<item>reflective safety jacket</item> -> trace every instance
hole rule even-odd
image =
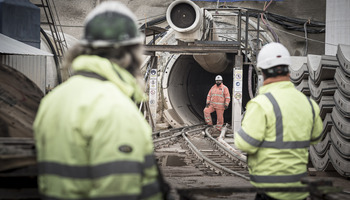
[[[281,187],[302,186],[300,179],[307,175],[308,151],[310,144],[316,144],[321,137],[323,127],[321,118],[319,116],[319,106],[312,100],[308,99],[305,95],[298,91],[290,81],[282,81],[269,84],[264,86],[259,89],[259,95],[248,102],[246,112],[243,120],[241,129],[235,133],[235,146],[241,150],[247,152],[251,183],[257,187]],[[309,193],[290,193],[286,192],[280,193],[266,193],[270,196],[277,199],[303,199],[307,197]]]
[[[144,98],[142,90],[138,87],[134,78],[129,72],[106,59],[96,56],[88,56],[84,55],[78,57],[73,61],[72,66],[75,71],[84,75],[75,75],[57,87],[42,99],[34,124],[39,172],[39,189],[43,199],[128,199],[161,199],[160,187],[157,180],[158,172],[153,153],[153,144],[151,136],[151,129],[132,100],[139,102]]]
[[[212,105],[214,108],[219,109],[224,109],[225,104],[227,106],[228,106],[230,102],[230,94],[228,89],[222,82],[219,87],[215,83],[215,85],[211,87],[210,91],[208,93],[206,103]]]

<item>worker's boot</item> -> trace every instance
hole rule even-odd
[[[214,132],[213,137],[219,137],[221,133],[221,130],[219,130],[215,128],[215,134]]]
[[[212,128],[209,128],[209,134],[213,137],[219,137],[221,133],[221,131],[214,127],[210,127]]]

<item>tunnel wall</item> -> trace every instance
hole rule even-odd
[[[164,72],[162,83],[163,93],[166,104],[165,117],[172,127],[177,127],[204,123],[203,110],[205,108],[207,95],[210,89],[215,83],[215,76],[219,74],[210,73],[204,70],[194,59],[192,55],[173,55]],[[248,66],[244,66],[243,71],[243,110],[250,99],[248,91]],[[233,77],[232,70],[220,75],[223,75],[223,82],[228,88],[232,99]],[[232,101],[224,114],[224,123],[231,123],[232,108]],[[212,116],[214,124],[216,123],[216,115],[214,112]],[[256,75],[254,71],[253,76]]]

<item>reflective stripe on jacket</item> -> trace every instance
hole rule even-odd
[[[294,85],[288,81],[267,84],[259,89],[260,95],[248,102],[245,116],[242,122],[242,127],[239,131],[235,133],[235,144],[237,148],[248,153],[248,164],[251,177],[251,183],[258,187],[278,187],[301,186],[300,178],[306,176],[308,159],[308,148],[310,144],[314,144],[321,138],[321,134],[323,127],[321,118],[319,116],[320,111],[318,106],[313,100],[309,100],[306,96],[294,88]],[[304,199],[309,193],[268,193],[269,196],[279,199]]]
[[[212,87],[208,93],[206,103],[206,104],[210,103],[209,104],[213,105],[214,108],[220,108],[224,109],[224,106],[228,106],[230,102],[230,94],[228,89],[223,83],[219,86],[216,85],[216,84],[213,86]]]
[[[95,78],[78,75],[72,77],[60,85],[43,98],[34,123],[34,127],[39,171],[39,190],[44,199],[155,199],[161,199],[160,187],[157,180],[158,172],[153,153],[153,145],[150,127],[138,110],[131,98],[138,102],[144,98],[141,88],[137,88],[135,79],[125,70],[105,59],[97,56],[79,56],[72,64],[73,69],[95,73],[107,79],[106,81]]]

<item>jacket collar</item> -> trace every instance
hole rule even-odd
[[[224,87],[224,84],[222,82],[218,87],[215,83],[214,86],[215,87],[221,88]]]
[[[279,89],[294,88],[294,84],[292,82],[288,81],[280,81],[278,82],[274,82],[263,86],[259,88],[259,94],[262,94],[267,93],[273,91],[271,90]]]
[[[137,83],[135,78],[126,70],[120,67],[115,63],[113,63],[108,59],[93,55],[81,55],[74,60],[72,64],[73,70],[78,72],[82,71],[95,73],[105,78],[109,81],[113,83],[126,95],[134,100],[138,103],[146,99],[146,97],[142,89]]]

